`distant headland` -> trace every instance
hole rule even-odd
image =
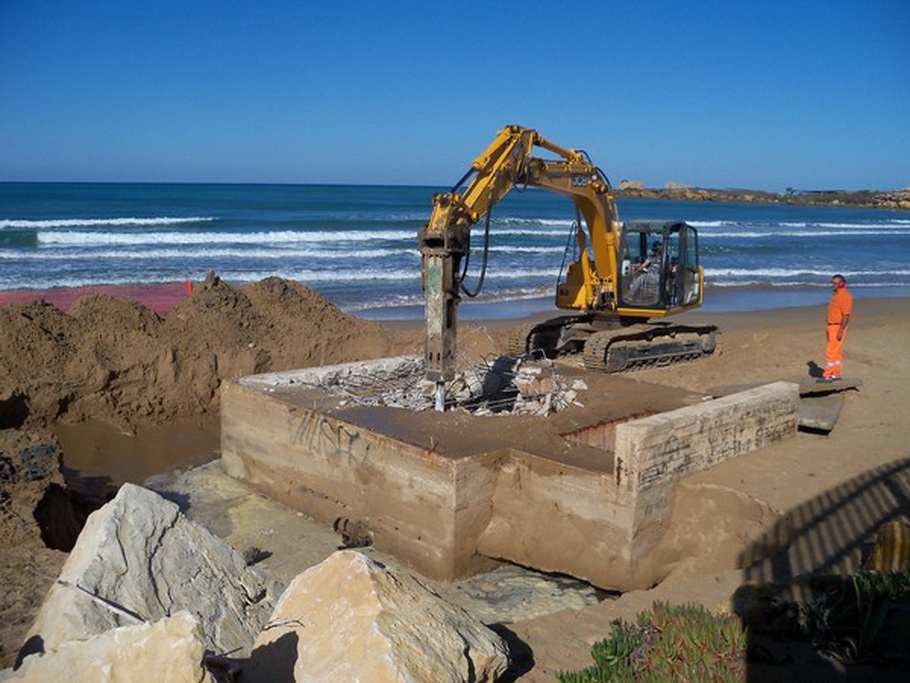
[[[847,190],[800,190],[789,187],[783,194],[758,190],[738,189],[720,189],[702,188],[669,182],[664,188],[645,188],[642,182],[623,180],[616,191],[617,196],[623,198],[642,198],[664,200],[721,202],[730,203],[764,203],[842,207],[910,210],[910,188],[886,191],[872,190],[851,191]]]

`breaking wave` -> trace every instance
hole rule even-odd
[[[129,217],[125,218],[85,218],[63,219],[33,220],[7,219],[0,220],[0,229],[51,229],[55,228],[129,226],[163,226],[210,222],[218,219],[214,217],[166,217],[146,218]]]
[[[706,277],[749,277],[786,278],[806,275],[826,277],[837,271],[847,277],[877,277],[893,275],[900,276],[910,276],[910,270],[901,269],[895,270],[839,270],[834,267],[823,269],[789,269],[779,268],[757,269],[731,268],[706,268]]]
[[[83,246],[124,244],[129,245],[154,244],[247,244],[264,245],[302,243],[318,243],[396,241],[406,241],[416,244],[417,236],[414,230],[375,230],[321,231],[227,232],[151,232],[129,233],[122,232],[50,231],[38,233],[38,243],[43,244]],[[492,235],[537,235],[564,236],[564,231],[531,231],[505,228],[492,230]]]

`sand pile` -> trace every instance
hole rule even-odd
[[[342,313],[323,296],[295,282],[272,278],[244,287],[231,287],[212,275],[164,318],[137,304],[96,295],[83,298],[66,314],[43,302],[0,308],[0,347],[6,350],[0,357],[0,429],[47,423],[57,419],[67,422],[95,419],[112,421],[124,426],[203,414],[217,408],[220,380],[245,374],[382,356],[392,350],[390,335],[383,327]]]

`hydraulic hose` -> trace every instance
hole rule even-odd
[[[483,251],[483,258],[481,271],[476,288],[472,291],[467,288],[464,284],[464,280],[466,276],[470,260],[470,245],[467,253],[463,270],[460,279],[460,286],[463,293],[469,298],[474,298],[479,294],[483,287],[488,261],[492,206],[487,211],[485,222],[484,246]],[[490,193],[492,196],[492,187]]]

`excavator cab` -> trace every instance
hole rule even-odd
[[[619,311],[621,315],[661,317],[669,313],[700,305],[703,300],[703,272],[698,261],[697,230],[684,222],[631,221],[624,224],[621,238],[619,279]]]

